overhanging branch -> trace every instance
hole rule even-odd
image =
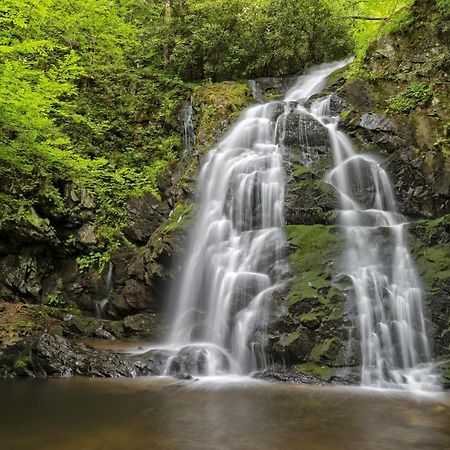
[[[388,19],[387,17],[376,17],[358,16],[343,16],[340,18],[345,19],[363,20],[368,21],[384,21]]]

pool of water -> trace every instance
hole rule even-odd
[[[272,384],[242,379],[206,380],[181,383],[169,378],[101,379],[72,378],[67,379],[0,381],[0,448],[6,450],[83,450],[236,449],[363,450],[450,449],[450,394],[415,397],[405,393],[348,388],[297,386]]]

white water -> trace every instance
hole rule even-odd
[[[265,354],[264,327],[267,320],[267,304],[275,288],[281,267],[274,263],[281,258],[284,243],[283,224],[284,183],[281,152],[274,139],[275,124],[271,121],[272,104],[251,107],[226,138],[209,153],[200,174],[199,185],[200,202],[198,215],[178,295],[169,342],[176,347],[188,346],[195,359],[203,358],[203,374],[214,375],[230,371],[236,373],[247,373],[265,364]]]
[[[335,167],[329,174],[329,180],[338,191],[341,199],[340,221],[345,233],[346,249],[343,258],[344,273],[351,279],[357,308],[357,316],[362,362],[362,384],[380,387],[405,387],[409,389],[432,390],[438,387],[437,378],[430,363],[431,353],[426,331],[423,307],[423,294],[421,284],[407,244],[406,220],[397,210],[391,185],[387,173],[376,158],[355,152],[348,137],[337,129],[337,124],[332,122],[327,125],[334,155]]]
[[[423,294],[421,284],[407,244],[407,219],[398,213],[389,178],[379,160],[371,155],[356,153],[349,138],[338,129],[338,117],[331,117],[328,97],[314,102],[308,111],[301,104],[298,109],[314,118],[328,130],[335,166],[328,175],[328,180],[340,194],[340,223],[344,230],[346,246],[342,260],[344,273],[351,281],[353,288],[353,296],[357,309],[357,328],[359,336],[362,365],[361,376],[363,385],[388,388],[403,387],[412,390],[439,390],[439,382],[431,361],[431,353],[426,331],[423,307]],[[303,92],[297,93],[294,88],[288,96],[289,100],[304,100]],[[308,84],[314,86],[321,84],[319,80],[311,79]]]
[[[338,117],[331,117],[328,98],[316,101],[307,110],[304,106],[305,101],[323,89],[328,76],[349,62],[342,61],[320,66],[302,76],[284,99],[284,112],[276,120],[277,101],[250,108],[221,143],[208,154],[199,179],[199,210],[176,302],[167,349],[172,352],[166,366],[166,374],[171,373],[174,364],[195,375],[215,376],[229,373],[244,374],[266,367],[266,326],[270,301],[285,269],[281,262],[284,244],[283,226],[284,181],[281,146],[286,118],[290,112],[297,110],[312,117],[328,130],[335,166],[328,175],[328,180],[339,192],[341,200],[340,222],[344,230],[346,242],[343,272],[351,280],[357,309],[357,328],[361,344],[362,384],[367,386],[388,387],[405,386],[412,389],[437,390],[438,382],[430,362],[431,358],[422,305],[422,291],[419,279],[406,243],[405,218],[398,213],[388,176],[376,158],[356,153],[346,135],[337,129]]]
[[[96,311],[96,317],[100,319],[105,317],[106,308],[112,293],[113,287],[113,265],[111,261],[108,264],[107,269],[105,273],[105,284],[106,296],[95,304]]]
[[[280,278],[286,268],[281,262],[284,245],[284,180],[282,150],[278,142],[282,129],[282,119],[276,119],[275,109],[280,103],[272,102],[250,108],[220,144],[210,152],[200,174],[199,185],[200,207],[176,303],[169,342],[179,352],[168,361],[167,369],[169,373],[173,361],[188,354],[204,375],[219,375],[228,372],[245,374],[267,366],[265,332],[272,295],[280,286]],[[284,109],[289,110],[288,102],[299,98],[306,99],[320,91],[327,76],[344,63],[322,66],[317,70],[300,78],[297,84],[286,96]]]
[[[195,128],[193,118],[194,111],[193,110],[192,100],[190,98],[185,104],[182,111],[181,118],[183,126],[183,145],[182,158],[183,160],[190,156],[195,146]]]

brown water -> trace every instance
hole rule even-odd
[[[170,379],[70,379],[26,381],[1,381],[0,386],[0,449],[5,450],[87,450],[231,449],[368,450],[450,449],[450,398],[449,394],[439,397],[412,397],[405,394],[370,391],[354,388],[318,388],[258,383],[206,384],[202,382],[179,384]]]

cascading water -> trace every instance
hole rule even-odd
[[[268,306],[273,293],[281,284],[281,277],[286,268],[282,262],[284,243],[283,227],[284,181],[281,141],[284,115],[280,112],[288,110],[293,97],[305,99],[320,91],[327,76],[340,64],[320,67],[314,74],[301,77],[293,90],[289,91],[284,102],[272,102],[252,107],[218,146],[209,153],[200,175],[199,187],[200,201],[198,215],[177,299],[169,341],[179,351],[168,360],[166,372],[171,373],[174,365],[179,369],[183,366],[194,372],[212,375],[228,372],[244,374],[266,366],[265,343],[266,338],[264,327],[267,322]]]
[[[404,385],[437,390],[438,382],[429,363],[431,358],[424,317],[420,282],[406,243],[405,218],[397,212],[393,193],[387,174],[376,157],[356,153],[346,135],[338,129],[338,118],[330,113],[330,96],[314,101],[306,108],[307,100],[322,90],[329,75],[350,62],[346,60],[320,66],[301,76],[282,102],[271,102],[250,108],[220,144],[210,152],[200,174],[199,187],[199,209],[174,309],[168,345],[160,351],[165,373],[186,373],[194,375],[218,375],[226,373],[249,373],[266,365],[265,345],[268,308],[273,292],[282,285],[284,236],[283,229],[284,180],[282,155],[288,117],[294,113],[299,117],[298,134],[304,138],[301,117],[307,117],[328,130],[329,142],[334,155],[335,167],[329,172],[327,181],[335,187],[341,198],[340,223],[345,233],[346,249],[343,258],[343,274],[352,282],[352,296],[357,306],[357,328],[361,344],[362,380],[363,385],[390,387]],[[308,152],[309,142],[304,142],[304,164],[308,164],[314,156]]]
[[[355,153],[349,138],[338,127],[338,117],[332,117],[330,110],[330,96],[311,103],[309,110],[302,106],[304,99],[303,92],[296,92],[294,88],[287,96],[287,100],[300,102],[296,109],[313,118],[327,128],[335,164],[327,178],[339,193],[341,206],[340,219],[345,235],[346,248],[343,257],[343,273],[351,279],[353,295],[357,309],[357,328],[359,333],[362,364],[362,384],[381,387],[396,387],[403,386],[414,389],[434,390],[439,388],[438,378],[433,371],[430,348],[426,332],[421,285],[406,242],[406,220],[397,210],[389,178],[378,159],[373,156]],[[311,77],[309,84],[313,86],[322,82]],[[325,71],[333,66],[323,66]]]
[[[113,272],[114,268],[112,262],[110,261],[106,270],[104,278],[105,282],[105,286],[106,294],[104,298],[95,304],[96,311],[96,317],[102,319],[100,318],[105,318],[105,313],[107,305],[112,293],[113,287]]]
[[[183,147],[182,160],[186,159],[191,153],[195,146],[195,128],[193,118],[193,110],[192,101],[190,98],[185,104],[182,110],[181,114],[181,118],[183,129]]]
[[[406,241],[406,220],[397,210],[389,178],[378,160],[372,156],[356,153],[346,135],[338,130],[336,122],[330,121],[327,125],[336,165],[329,175],[329,181],[339,192],[341,201],[340,222],[345,232],[346,248],[343,258],[344,272],[351,280],[357,308],[357,317],[360,339],[362,366],[362,384],[383,387],[395,387],[403,385],[410,388],[433,389],[437,387],[437,379],[430,364],[431,354],[425,326],[421,284]]]
[[[246,373],[265,364],[264,339],[262,329],[266,320],[266,305],[277,286],[276,282],[282,269],[276,262],[281,258],[284,241],[283,221],[284,184],[281,152],[274,138],[275,125],[272,121],[272,104],[267,104],[250,108],[243,118],[217,147],[210,152],[200,174],[200,202],[197,220],[179,292],[169,342],[176,346],[186,346],[182,352],[189,351],[199,372],[211,375],[227,372]],[[176,357],[169,361],[169,366],[174,363]]]

